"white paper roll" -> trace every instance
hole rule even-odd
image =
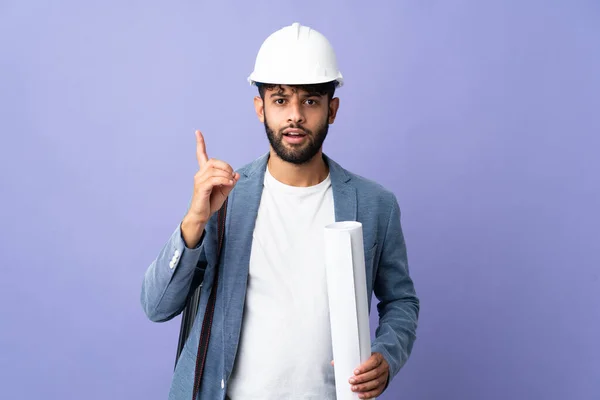
[[[358,394],[351,391],[351,384],[347,381],[353,375],[356,368],[371,356],[371,348],[365,265],[362,224],[354,221],[345,221],[331,224],[325,227],[325,235],[326,269],[329,304],[335,379],[337,400],[359,399]]]

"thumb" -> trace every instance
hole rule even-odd
[[[220,189],[220,190],[222,194],[226,197],[228,196],[233,189],[237,183],[239,181],[240,177],[239,173],[236,172],[233,179],[233,184],[227,185],[228,186],[222,185]]]

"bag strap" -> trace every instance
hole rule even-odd
[[[215,306],[218,282],[218,276],[222,245],[223,245],[227,206],[227,197],[218,213],[218,237],[217,260],[214,269],[214,279],[203,320],[201,333],[200,334],[198,350],[197,354],[193,390],[193,395],[192,400],[195,400],[200,388],[207,352]]]

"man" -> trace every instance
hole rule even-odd
[[[143,282],[141,300],[149,320],[160,322],[170,320],[182,311],[196,269],[205,275],[198,312],[194,325],[176,366],[169,398],[175,400],[191,398],[199,336],[213,277],[217,267],[219,279],[213,323],[199,398],[241,400],[262,399],[336,399],[335,391],[323,245],[324,226],[336,221],[355,220],[363,224],[365,259],[369,308],[372,293],[378,298],[379,323],[372,345],[372,355],[345,384],[361,398],[373,398],[381,394],[408,359],[415,341],[419,304],[408,269],[405,244],[400,223],[400,210],[395,196],[378,184],[347,171],[322,152],[322,145],[339,109],[339,99],[333,95],[343,82],[332,47],[325,37],[315,30],[296,23],[271,34],[261,46],[249,81],[259,88],[254,104],[258,118],[264,125],[270,144],[270,152],[236,171],[226,162],[209,158],[203,135],[196,130],[198,169],[195,179],[193,196],[187,213],[148,269]],[[217,232],[216,214],[228,198],[226,231],[220,264],[216,266]]]

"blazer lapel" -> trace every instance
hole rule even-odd
[[[356,189],[349,182],[351,178],[340,165],[325,155],[323,156],[330,169],[330,175],[334,200],[335,214],[335,218],[336,222],[347,221],[355,221],[357,217],[357,206]]]
[[[224,308],[224,342],[229,344],[232,336],[240,331],[247,286],[247,282],[249,271],[249,264],[256,218],[263,190],[263,184],[268,154],[260,157],[245,170],[242,177],[231,194],[229,200],[226,228],[226,240],[222,272],[224,277],[222,281]],[[236,348],[232,346],[226,346],[224,350],[226,372],[230,373],[233,365]]]

